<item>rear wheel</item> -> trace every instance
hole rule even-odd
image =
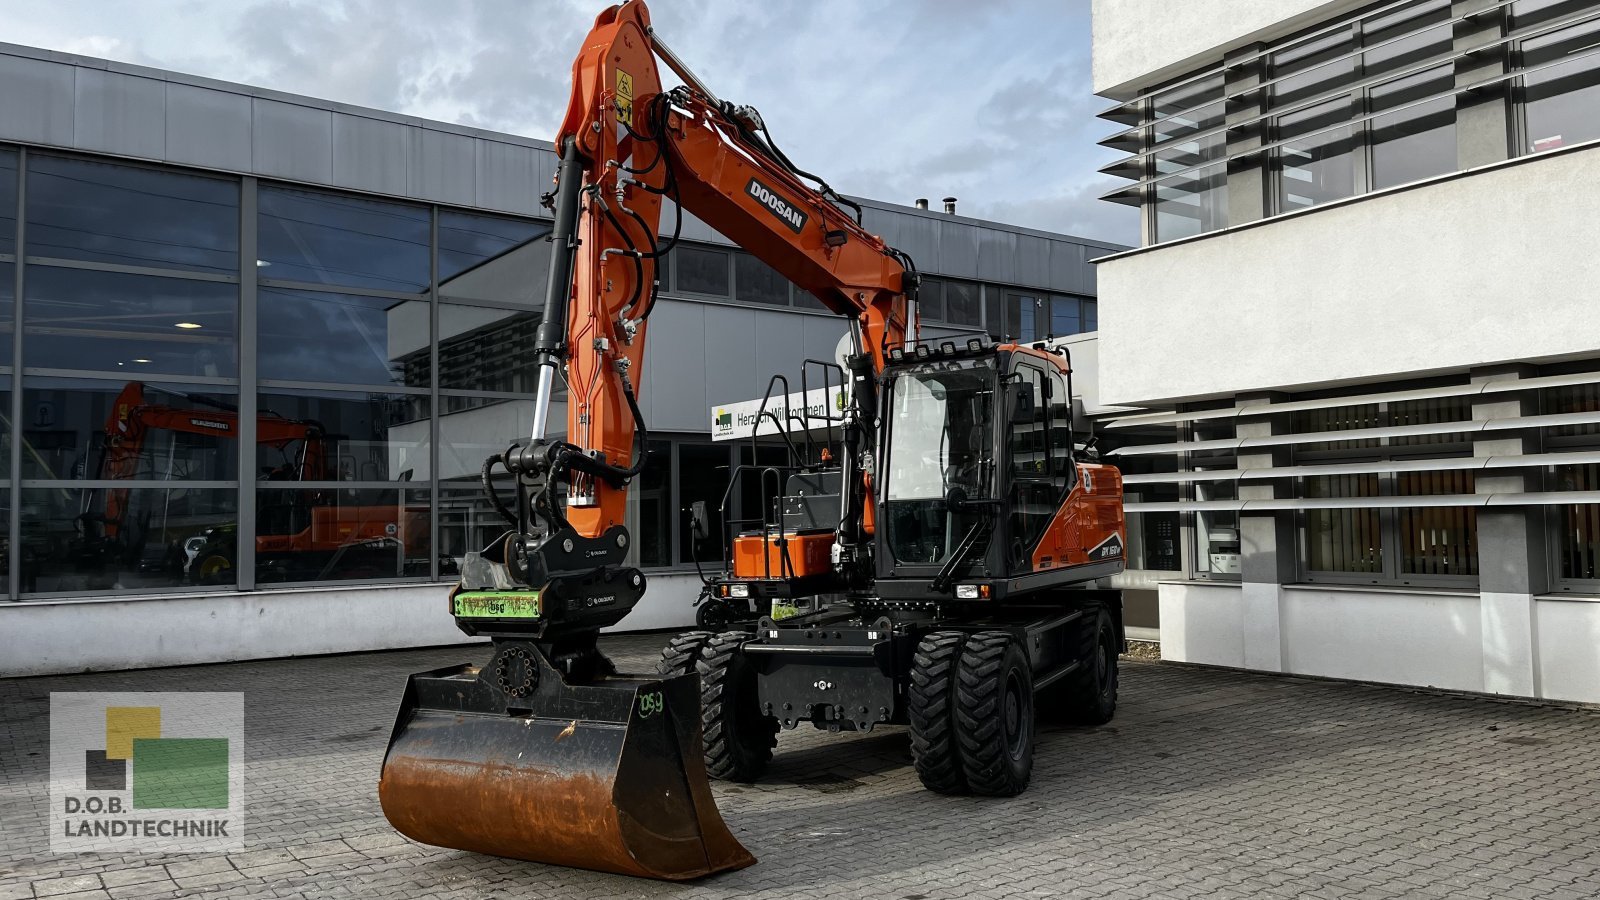
[[[1071,723],[1095,726],[1110,722],[1116,711],[1119,680],[1118,660],[1120,648],[1115,624],[1109,611],[1100,606],[1091,626],[1082,632],[1080,657],[1083,661],[1081,674],[1073,678],[1062,699],[1063,711]]]
[[[959,794],[967,791],[958,750],[954,715],[957,665],[966,636],[959,632],[933,632],[922,638],[914,655],[907,696],[913,758],[919,778],[926,789],[943,794]]]
[[[971,793],[986,796],[1016,796],[1029,784],[1033,759],[1035,726],[1031,670],[1021,645],[1007,632],[982,632],[968,637],[959,656],[956,677],[956,732],[963,775]]]
[[[695,673],[697,665],[706,645],[715,635],[709,631],[690,631],[673,637],[662,651],[662,657],[657,666],[658,673],[665,676],[672,676]]]
[[[760,711],[755,673],[741,647],[751,637],[745,632],[729,632],[712,637],[706,644],[696,666],[701,679],[702,729],[706,770],[713,778],[748,783],[759,779],[771,759],[778,727],[777,720]]]
[[[713,632],[727,628],[739,620],[737,612],[731,604],[719,598],[705,598],[696,610],[696,625],[700,628]]]

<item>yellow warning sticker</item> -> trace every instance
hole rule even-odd
[[[616,112],[618,121],[631,127],[633,123],[633,101],[634,93],[632,76],[618,67],[615,78]]]

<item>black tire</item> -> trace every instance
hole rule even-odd
[[[675,636],[662,651],[662,658],[658,661],[657,668],[658,673],[665,676],[671,676],[696,673],[696,667],[706,645],[715,635],[709,631],[690,631]]]
[[[1113,719],[1116,710],[1119,681],[1119,665],[1120,641],[1110,612],[1102,606],[1094,617],[1092,626],[1081,632],[1080,658],[1085,662],[1081,672],[1070,679],[1070,686],[1062,697],[1062,710],[1071,723],[1088,726],[1104,725]]]
[[[742,646],[751,636],[744,632],[728,632],[712,637],[706,644],[697,665],[701,681],[702,725],[705,765],[708,774],[714,778],[745,783],[754,782],[762,775],[771,759],[778,727],[777,719],[763,714],[759,706],[755,671],[742,651]]]
[[[969,791],[976,795],[1009,797],[1022,793],[1030,781],[1033,758],[1035,727],[1031,668],[1020,644],[1007,632],[982,632],[968,637],[960,653],[956,676],[956,730],[962,769]]]
[[[913,758],[919,778],[926,789],[943,794],[961,794],[967,791],[956,739],[956,726],[954,712],[958,661],[966,636],[959,632],[932,632],[921,640],[913,658],[907,700]]]
[[[739,618],[736,611],[731,604],[718,598],[709,598],[702,601],[696,610],[696,624],[698,628],[713,632],[718,632],[735,624]]]

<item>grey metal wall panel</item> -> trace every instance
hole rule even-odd
[[[649,378],[640,386],[648,408],[646,421],[652,432],[684,431],[698,433],[709,433],[706,393],[707,366],[703,352],[707,342],[705,305],[662,299],[651,315],[647,331],[646,368]]]
[[[841,340],[848,331],[847,323],[840,317],[796,316],[802,324],[806,358],[836,362],[836,351]]]
[[[962,222],[938,222],[940,257],[938,267],[934,270],[951,277],[978,278],[978,229]]]
[[[253,97],[252,115],[252,155],[254,170],[260,174],[322,184],[332,183],[332,113],[327,110]]]
[[[691,364],[703,373],[705,381],[706,405],[692,430],[709,434],[709,407],[713,404],[726,403],[759,397],[765,388],[766,376],[760,376],[757,361],[771,349],[757,344],[757,312],[750,309],[704,304],[705,313],[702,356]]]
[[[252,98],[242,95],[168,81],[165,85],[165,158],[172,162],[243,172],[252,171]]]
[[[555,152],[546,150],[536,150],[534,156],[537,167],[536,174],[536,185],[540,195],[554,189],[554,181],[558,168],[559,158]]]
[[[983,279],[1015,284],[1024,282],[1018,277],[1017,246],[1018,234],[984,229],[975,229],[978,236],[978,276]]]
[[[415,129],[401,124],[338,113],[332,116],[332,182],[338,186],[396,195],[407,195],[413,180],[412,170],[416,162],[412,137]]]
[[[863,224],[867,230],[880,236],[887,244],[910,255],[920,270],[926,273],[943,274],[939,250],[939,223],[935,220],[866,207],[863,216]]]
[[[165,116],[166,95],[164,82],[147,78],[80,67],[76,73],[74,89],[74,146],[80,149],[101,151],[152,159],[161,159],[165,156],[166,138]]]
[[[809,353],[803,335],[804,325],[795,314],[760,310],[755,315],[755,345],[759,350],[754,359],[753,390],[745,399],[762,396],[772,375],[781,375],[788,379],[790,390],[799,390],[802,366]]]
[[[476,204],[476,143],[473,138],[432,129],[421,129],[419,158],[414,170],[416,181],[411,188],[415,197],[436,202],[467,206]]]
[[[1037,236],[1019,234],[1013,236],[1013,260],[1015,280],[1020,284],[1064,290],[1065,286],[1055,284],[1050,277],[1050,267],[1049,260],[1050,246],[1053,242]]]
[[[476,139],[477,178],[476,185],[476,204],[481,207],[528,215],[537,214],[540,195],[550,188],[539,184],[537,157],[540,151],[534,148],[482,139]]]
[[[0,139],[42,143],[65,147],[73,145],[73,95],[75,67],[52,62],[12,56],[0,56],[0,109]]]
[[[1049,241],[1049,264],[1048,285],[1055,289],[1080,293],[1092,292],[1090,277],[1086,270],[1091,269],[1086,260],[1086,249],[1083,245],[1064,241]]]

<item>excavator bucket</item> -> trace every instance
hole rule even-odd
[[[492,855],[668,880],[686,880],[754,864],[755,858],[732,836],[717,810],[703,765],[697,683],[692,675],[663,678],[607,675],[569,685],[535,644],[521,641],[497,641],[492,659],[486,667],[466,665],[411,675],[383,765],[378,793],[385,816],[398,831],[418,842]]]

